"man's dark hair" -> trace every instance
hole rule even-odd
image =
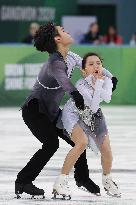
[[[59,35],[59,34],[54,23],[50,22],[46,24],[41,26],[40,27],[36,33],[34,37],[34,45],[36,48],[38,50],[42,52],[46,52],[47,51],[48,53],[52,53],[56,51],[57,49],[57,45],[54,38],[55,36]]]
[[[96,56],[101,60],[99,61],[103,62],[103,60],[98,54],[93,52],[90,52],[84,55],[86,56],[83,57],[82,64],[82,69],[85,69],[86,65],[86,61],[89,56]]]

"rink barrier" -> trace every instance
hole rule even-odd
[[[29,94],[36,79],[37,75],[41,68],[44,62],[48,59],[48,54],[37,52],[33,46],[29,46],[22,44],[24,45],[0,45],[0,106],[20,106],[23,102],[28,94]],[[85,45],[83,46],[76,45],[70,48],[72,51],[82,56],[86,53],[91,51],[99,53],[104,60],[103,65],[113,73],[113,75],[117,77],[119,81],[117,89],[113,94],[112,100],[110,105],[135,105],[136,103],[136,47],[130,47],[126,46],[118,47],[105,47],[107,46],[94,47]],[[72,81],[74,83],[80,78],[80,73],[77,69],[73,72]],[[67,94],[62,101],[62,104],[64,104],[68,98]]]

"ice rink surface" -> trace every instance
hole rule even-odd
[[[0,205],[47,205],[51,204],[60,205],[64,204],[69,205],[136,205],[136,106],[120,106],[110,107],[102,107],[106,118],[109,130],[113,156],[113,168],[112,173],[113,177],[120,187],[122,194],[122,198],[115,198],[107,196],[104,191],[101,181],[101,169],[100,156],[96,156],[91,150],[87,150],[87,155],[90,172],[90,176],[101,188],[102,196],[98,197],[78,189],[73,178],[73,170],[70,175],[70,185],[73,192],[72,199],[71,201],[50,201],[52,189],[55,178],[59,174],[65,157],[70,148],[64,141],[60,140],[60,147],[53,157],[34,182],[37,186],[44,189],[46,198],[44,200],[40,199],[27,199],[29,196],[23,196],[23,199],[18,200],[14,198],[14,183],[17,174],[26,164],[30,158],[41,146],[37,139],[34,138],[24,123],[21,117],[21,112],[18,112],[19,108],[0,108]]]

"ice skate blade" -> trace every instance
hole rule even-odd
[[[33,200],[40,199],[38,200],[43,199],[45,199],[45,196],[43,195],[29,195],[31,196],[27,198],[27,197],[22,196],[18,194],[15,194],[17,195],[13,198],[18,199],[35,199]]]
[[[70,200],[71,198],[71,196],[69,195],[59,194],[54,188],[52,193],[54,196],[53,195],[52,199],[57,200]],[[59,197],[60,195],[60,199]]]
[[[93,193],[87,190],[87,189],[82,186],[77,188],[88,193],[90,193],[97,196],[101,196],[101,193]]]
[[[15,198],[17,199],[21,199],[21,196],[18,194],[17,193]]]
[[[106,192],[107,195],[112,197],[121,198],[121,195],[113,194],[109,193],[111,192]]]
[[[43,195],[32,195],[31,198],[32,199],[45,199],[45,196]],[[41,197],[42,197],[43,198],[41,198]]]
[[[107,195],[112,197],[121,198],[121,194],[114,194],[110,193],[104,186],[105,191]]]

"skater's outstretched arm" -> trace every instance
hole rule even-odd
[[[57,81],[60,86],[61,86],[70,96],[71,92],[76,91],[77,91],[77,90],[71,82],[66,73],[66,68],[65,64],[62,61],[56,60],[52,63],[51,72],[51,74]]]
[[[65,71],[66,67],[65,64],[61,61],[57,60],[52,63],[51,71],[51,75],[56,79],[58,83],[73,99],[74,100],[77,107],[83,110],[84,108],[84,100],[82,96],[71,82],[67,75],[66,70]]]

